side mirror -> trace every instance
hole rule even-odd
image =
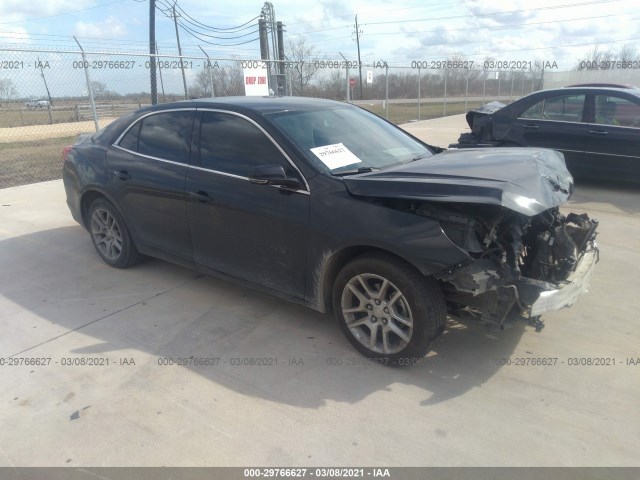
[[[301,187],[301,183],[298,178],[291,177],[287,177],[284,168],[280,165],[262,165],[252,169],[249,174],[249,179],[251,183],[257,184],[278,186],[282,186],[294,189],[297,189]]]

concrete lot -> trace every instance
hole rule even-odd
[[[589,293],[573,308],[545,316],[546,328],[539,334],[523,323],[494,337],[476,322],[453,322],[423,364],[397,370],[367,363],[352,349],[330,317],[151,258],[129,271],[109,268],[97,257],[87,233],[68,214],[61,180],[0,190],[0,353],[2,357],[0,403],[0,466],[247,466],[251,465],[510,466],[639,466],[640,433],[640,365],[627,364],[640,356],[639,337],[640,194],[629,187],[580,185],[568,208],[600,218],[601,257]],[[427,142],[445,144],[455,140],[463,124],[459,116],[454,140],[446,140],[452,119],[412,126]],[[159,365],[159,358],[220,357],[218,365]],[[571,358],[614,358],[615,366],[570,366]],[[553,366],[515,365],[518,358],[558,358]],[[51,360],[48,365],[9,365],[8,357]],[[233,365],[248,357],[270,358],[271,366]],[[104,365],[65,365],[98,358]],[[508,358],[513,365],[499,365]]]

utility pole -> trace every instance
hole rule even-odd
[[[172,8],[173,12],[173,16],[175,28],[177,43],[180,60],[181,71],[182,73],[183,83],[185,95],[185,99],[188,99],[188,92],[185,73],[184,67],[184,63],[182,57],[182,53],[180,41],[178,28],[177,21],[176,8],[176,4],[174,3]]]
[[[277,76],[279,69],[277,60],[278,55],[277,23],[275,17],[275,10],[271,2],[265,2],[261,11],[261,16],[263,20],[262,27],[265,30],[260,30],[261,54],[263,50],[263,41],[266,45],[266,49],[269,83],[269,90],[275,89],[274,92],[278,90],[277,85],[278,85]]]
[[[364,99],[363,98],[362,75],[362,66],[361,61],[360,48],[359,37],[362,32],[359,28],[358,25],[357,15],[355,15],[355,31],[357,46],[358,53],[359,75],[359,80],[360,100]]]
[[[156,52],[155,29],[155,0],[149,0],[149,44],[150,60],[149,64],[150,70],[151,103],[153,105],[157,104],[157,91],[156,68],[156,58],[155,54]]]

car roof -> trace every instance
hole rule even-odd
[[[617,92],[630,93],[635,94],[639,93],[634,89],[617,87],[589,86],[572,86],[570,87],[566,87],[546,90],[542,90],[535,93],[545,92],[549,92],[554,91],[559,93],[573,90],[580,91],[586,91],[584,90],[592,91],[595,93],[608,92],[606,91]]]
[[[229,97],[205,98],[174,102],[147,107],[144,111],[151,111],[175,108],[221,108],[241,111],[242,110],[250,110],[262,114],[282,111],[318,109],[334,108],[349,105],[344,102],[315,98],[286,96],[286,97],[269,96],[265,97],[243,96],[231,96]]]
[[[632,95],[640,99],[640,90],[623,88],[601,87],[563,87],[554,89],[540,90],[532,93],[523,97],[517,101],[527,98],[536,98],[549,96],[554,94],[565,95],[568,93],[583,94],[610,94],[619,93],[625,95]]]
[[[634,89],[638,90],[640,88],[629,84],[625,84],[603,83],[587,83],[583,84],[575,84],[566,86],[565,88],[578,87],[594,87],[615,88],[630,89]]]

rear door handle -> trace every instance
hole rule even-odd
[[[213,200],[211,196],[205,191],[201,190],[197,192],[191,192],[191,195],[196,198],[199,202],[204,203],[209,203],[213,202]]]
[[[523,124],[523,128],[528,129],[538,129],[539,127],[538,125],[532,124]]]
[[[122,180],[127,180],[131,178],[131,175],[125,170],[121,170],[119,171],[114,171],[115,175],[116,175]]]
[[[591,130],[588,132],[594,135],[604,136],[608,135],[608,132],[604,130]]]

